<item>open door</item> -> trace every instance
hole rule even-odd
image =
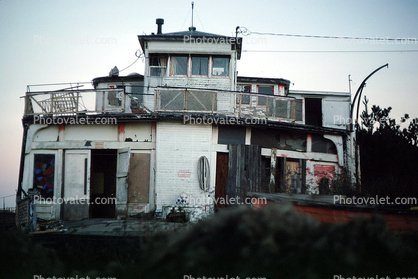
[[[63,200],[62,207],[63,205],[63,216],[64,220],[75,220],[87,218],[89,217],[89,207],[90,185],[90,150],[68,150],[65,152],[64,175],[64,190],[62,194]]]
[[[117,162],[116,185],[116,211],[117,217],[122,216],[127,216],[128,189],[128,176],[130,157],[130,149],[128,146],[127,148],[117,149]]]
[[[116,184],[117,156],[117,149],[93,149],[91,152],[91,169],[90,176],[91,174],[90,185],[90,218],[115,218],[115,206]]]

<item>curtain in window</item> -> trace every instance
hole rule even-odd
[[[196,75],[207,76],[208,74],[208,57],[192,57],[192,75]]]
[[[229,58],[225,57],[214,57],[213,60],[213,64],[212,75],[215,76],[229,76]]]
[[[186,56],[172,56],[171,58],[170,75],[187,75],[187,61],[188,57]]]

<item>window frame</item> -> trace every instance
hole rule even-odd
[[[210,57],[212,56],[206,55],[190,55],[190,60],[191,76],[194,77],[209,77],[209,65]],[[206,58],[207,60],[207,64],[206,75],[200,75],[193,74],[194,68],[193,63],[193,59],[195,58],[201,58],[199,59]]]
[[[54,157],[54,162],[53,181],[52,196],[47,198],[42,196],[40,193],[39,196],[43,198],[42,200],[36,202],[36,203],[41,204],[49,204],[47,201],[43,200],[44,199],[52,200],[55,198],[56,191],[60,189],[57,188],[58,176],[58,170],[59,164],[57,163],[59,155],[57,151],[43,150],[35,150],[37,151],[33,151],[31,158],[31,164],[30,178],[30,182],[28,186],[28,189],[32,189],[36,190],[36,186],[34,189],[35,172],[35,156],[38,155],[53,155]]]
[[[267,96],[274,96],[274,85],[257,85],[257,94],[261,94]],[[260,87],[267,87],[272,88],[272,94],[270,94],[260,93],[259,90]],[[265,97],[266,98],[265,100],[266,100],[264,104],[259,104],[259,101],[260,97],[264,97],[264,96],[257,96],[257,106],[260,107],[266,107],[267,104],[267,98]]]
[[[167,75],[167,71],[169,55],[166,54],[152,53],[148,56],[149,75],[151,77],[163,77]],[[151,59],[156,59],[154,58],[158,58],[158,64],[161,64],[161,58],[165,58],[166,59],[165,63],[165,67],[164,65],[151,65],[155,63],[151,63]],[[152,73],[152,69],[160,69],[160,75],[153,75]],[[163,69],[165,70],[163,74]]]
[[[252,93],[254,92],[251,92],[252,88],[252,85],[250,84],[238,84],[238,86],[243,86],[244,88],[246,87],[248,86],[249,87],[249,91],[247,92],[245,90],[245,88],[244,91],[241,92],[244,93]],[[244,97],[243,95],[241,102],[241,105],[251,105],[251,99],[252,99],[250,95],[245,97],[248,97],[248,103],[242,101],[244,100],[243,96]],[[239,104],[239,97],[237,96],[236,104]]]
[[[220,78],[230,78],[231,64],[230,66],[231,61],[231,57],[227,55],[212,55],[211,58],[211,77]],[[226,65],[228,66],[227,73],[226,75],[215,75],[214,72],[214,59],[218,59],[219,58],[228,59],[228,63]]]
[[[189,75],[189,67],[190,69],[189,61],[190,55],[180,54],[170,54],[170,61],[169,72],[169,76],[184,77],[188,77]],[[186,59],[186,65],[185,74],[182,74],[172,73],[173,69],[173,58],[175,58],[176,57],[185,57]]]

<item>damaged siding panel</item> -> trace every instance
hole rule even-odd
[[[351,124],[350,113],[350,102],[346,100],[342,99],[338,100],[328,99],[323,99],[323,109],[324,117],[323,115],[324,126],[334,128],[345,129]]]
[[[128,203],[143,203],[147,204],[149,201],[150,172],[150,165],[151,153],[131,153],[129,168],[128,187]]]

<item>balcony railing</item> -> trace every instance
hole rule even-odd
[[[131,94],[126,94],[123,89],[114,89],[110,88],[102,89],[77,89],[81,86],[77,86],[73,89],[67,89],[52,91],[43,91],[29,92],[29,86],[25,96],[25,116],[34,115],[57,116],[84,114],[122,113],[149,112],[138,99],[138,96]]]
[[[79,89],[79,85],[65,89],[50,91],[42,91],[30,92],[28,87],[25,97],[25,116],[35,115],[54,116],[60,116],[82,114],[127,113],[140,113],[161,112],[200,113],[232,115],[239,117],[260,118],[278,121],[295,122],[296,104],[295,99],[283,96],[261,95],[262,94],[196,89],[159,88],[155,89],[154,100],[151,96],[147,96],[145,107],[142,94],[130,94],[119,88],[91,89]]]
[[[232,114],[238,117],[244,117],[261,118],[294,122],[296,114],[296,102],[294,98],[281,96],[259,95],[261,94],[234,92],[192,89],[188,90],[180,89],[164,89],[160,88],[155,90],[155,111],[160,112],[201,112],[213,114]]]

